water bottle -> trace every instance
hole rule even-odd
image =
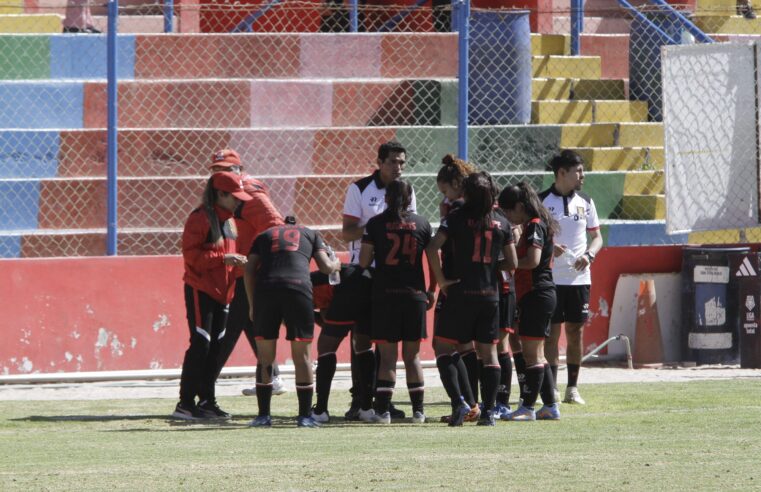
[[[329,284],[333,286],[341,283],[340,269],[334,272],[329,275]],[[330,259],[334,261],[336,260],[336,255],[332,248],[328,244],[326,251]]]
[[[561,256],[562,262],[568,270],[569,272],[574,274],[578,273],[575,268],[575,263],[577,259],[573,252],[570,248],[566,248]]]

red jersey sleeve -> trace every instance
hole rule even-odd
[[[224,263],[224,257],[225,253],[224,248],[219,248],[207,243],[207,239],[210,228],[209,222],[205,212],[201,210],[192,213],[186,222],[183,232],[182,239],[182,252],[185,262],[196,271],[203,271],[218,267]]]

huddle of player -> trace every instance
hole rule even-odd
[[[523,421],[560,418],[553,373],[543,355],[556,302],[552,272],[553,240],[559,226],[530,185],[523,182],[498,190],[490,175],[451,155],[445,156],[436,181],[442,194],[440,227],[434,236],[430,223],[416,212],[414,190],[402,177],[407,151],[396,141],[379,146],[377,172],[350,185],[344,208],[343,237],[350,242],[351,263],[342,265],[334,258],[319,233],[267,211],[270,226],[245,241],[246,252],[234,247],[235,221],[257,222],[242,181],[230,172],[215,173],[207,185],[205,205],[191,214],[183,239],[187,309],[191,340],[183,369],[181,399],[173,415],[179,419],[230,418],[215,402],[213,385],[232,348],[221,351],[228,318],[238,325],[251,324],[244,330],[255,343],[258,359],[256,394],[260,413],[249,425],[269,428],[275,351],[281,323],[286,325],[286,339],[291,342],[299,404],[298,426],[315,428],[329,421],[328,400],[336,365],[336,351],[343,339],[352,334],[352,405],[345,418],[386,424],[405,415],[390,404],[396,383],[396,366],[400,346],[415,423],[424,422],[424,381],[419,355],[421,341],[427,338],[426,311],[434,307],[433,346],[440,376],[453,408],[445,419],[451,427],[468,422],[494,426],[497,419]],[[315,320],[322,328],[317,344],[316,405],[312,408],[313,376],[310,352]],[[510,348],[521,388],[521,405],[511,413],[509,403],[513,367]],[[231,306],[236,289],[235,268],[245,266],[245,276]],[[340,271],[341,284],[332,286],[328,276]],[[272,207],[262,186],[259,198]],[[425,285],[425,255],[429,270],[429,285]],[[310,272],[310,260],[314,259],[320,271]],[[545,406],[533,409],[540,395]],[[242,321],[241,309],[251,318]],[[241,211],[251,209],[248,219]]]

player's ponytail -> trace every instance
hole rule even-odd
[[[490,216],[493,210],[497,194],[497,188],[490,174],[484,171],[471,173],[463,182],[464,203],[463,208],[466,215],[471,219],[479,222],[479,227],[483,230],[487,228],[490,224]]]
[[[210,225],[210,231],[209,235],[211,244],[215,244],[221,242],[222,238],[222,232],[220,222],[214,207],[217,202],[218,195],[212,184],[212,177],[207,182],[203,193],[202,202],[205,213],[206,212]]]
[[[395,180],[386,186],[386,195],[387,213],[396,220],[400,221],[408,216],[412,197],[412,189],[409,184],[402,180]]]
[[[446,183],[452,185],[460,185],[465,178],[476,171],[476,168],[471,164],[463,160],[457,158],[452,154],[446,154],[442,160],[442,166],[437,175],[437,183]]]
[[[522,204],[527,215],[531,218],[540,218],[547,225],[549,237],[553,237],[558,232],[559,227],[557,222],[542,203],[536,192],[531,185],[524,181],[522,181],[517,184],[508,186],[500,193],[498,201],[499,207],[505,210],[513,210],[518,203]]]

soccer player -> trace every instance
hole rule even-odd
[[[232,172],[240,175],[243,181],[244,190],[253,198],[241,204],[234,213],[238,230],[238,237],[236,241],[238,253],[247,256],[256,236],[271,227],[283,224],[283,218],[272,203],[267,190],[263,183],[249,175],[243,174],[243,165],[238,153],[231,149],[223,149],[213,155],[209,169],[212,174],[218,172]],[[255,355],[257,351],[256,344],[253,334],[253,325],[249,317],[249,307],[243,279],[244,268],[236,268],[236,283],[235,294],[230,305],[226,334],[221,343],[219,354],[218,371],[222,371],[235,347],[243,331]],[[278,395],[286,392],[279,374],[278,365],[273,364],[273,394]],[[249,396],[255,395],[255,387],[243,389],[243,394]],[[261,366],[257,363],[257,371],[261,370]]]
[[[407,378],[407,384],[413,412],[412,423],[424,423],[424,378],[419,356],[421,339],[427,338],[426,311],[433,307],[435,285],[426,291],[423,267],[423,253],[431,238],[431,227],[426,219],[408,211],[412,196],[412,186],[401,180],[396,180],[386,186],[385,200],[388,207],[384,212],[370,219],[366,226],[360,253],[359,265],[365,269],[374,262],[376,266],[373,278],[373,296],[371,335],[379,350],[380,362],[376,386],[374,411],[360,410],[363,420],[367,420],[367,412],[374,412],[373,421],[390,425],[391,417],[389,408],[396,381],[396,367],[399,343],[402,342],[402,355]]]
[[[504,418],[511,421],[556,420],[560,418],[559,408],[554,396],[554,384],[551,370],[544,357],[544,341],[549,334],[551,317],[556,305],[554,284],[552,279],[553,237],[557,230],[557,224],[540,200],[537,194],[529,184],[522,182],[504,189],[499,197],[499,205],[511,223],[522,224],[522,233],[517,246],[518,261],[515,281],[518,306],[518,327],[526,368],[521,407]],[[537,412],[533,409],[540,391],[545,405]]]
[[[233,213],[240,203],[252,199],[244,190],[240,177],[234,173],[221,172],[210,176],[203,193],[203,205],[192,212],[186,222],[182,237],[182,251],[184,263],[185,302],[190,333],[190,345],[184,356],[180,384],[180,399],[172,416],[179,419],[194,420],[201,418],[216,418],[229,419],[230,415],[218,406],[215,399],[215,384],[218,373],[217,361],[220,342],[224,338],[229,305],[233,298],[235,286],[234,268],[246,265],[246,257],[236,252],[236,230]],[[196,395],[200,400],[196,406]]]
[[[399,142],[391,141],[379,146],[377,156],[377,170],[370,175],[351,184],[348,189],[345,199],[343,215],[342,232],[343,239],[349,243],[350,263],[358,264],[362,238],[365,226],[370,219],[384,211],[386,207],[385,196],[386,186],[401,176],[407,159],[406,150]],[[367,327],[358,323],[354,325],[352,355],[352,378],[353,382],[352,401],[350,409],[346,412],[345,417],[351,420],[359,420],[359,409],[370,410],[366,403],[372,399],[361,393],[367,388],[372,388],[375,380],[375,371],[376,363],[369,332],[362,329]],[[405,414],[391,405],[390,412],[392,418],[404,418]],[[416,213],[416,201],[413,189],[409,211]],[[336,290],[336,297],[342,295]]]
[[[251,312],[262,371],[257,371],[257,398],[259,410],[258,416],[249,424],[253,427],[271,427],[270,405],[272,394],[272,365],[275,359],[276,348],[281,322],[286,324],[286,339],[290,341],[296,376],[296,386],[299,405],[298,427],[317,427],[321,426],[310,415],[312,405],[313,387],[312,361],[310,351],[314,328],[313,292],[310,277],[310,259],[314,258],[318,267],[323,273],[330,274],[340,269],[340,262],[329,258],[322,237],[316,232],[305,227],[295,225],[295,220],[287,218],[285,225],[273,227],[259,235],[255,240],[248,258],[245,276],[245,285]]]
[[[539,195],[544,205],[559,224],[559,230],[554,239],[555,247],[555,259],[552,271],[556,287],[557,305],[551,321],[551,333],[545,344],[545,354],[556,382],[559,359],[558,344],[562,326],[564,326],[567,340],[567,354],[568,382],[563,403],[585,404],[578,390],[578,380],[583,352],[583,328],[588,318],[591,281],[590,265],[603,244],[599,221],[593,199],[581,192],[584,180],[584,165],[581,156],[571,150],[565,150],[553,157],[550,163],[555,179],[553,185]]]
[[[483,366],[480,377],[483,387],[483,410],[478,421],[478,425],[495,425],[494,407],[500,375],[496,346],[499,340],[499,269],[513,270],[516,264],[516,254],[508,221],[493,211],[497,191],[490,174],[483,172],[470,174],[463,182],[464,204],[445,218],[426,251],[430,266],[438,284],[447,296],[434,336],[434,347],[441,379],[453,405],[449,426],[461,426],[465,417],[473,409],[465,402],[459,383],[464,365],[458,366],[452,356],[456,351],[457,345],[475,341]],[[453,256],[453,271],[451,277],[445,277],[437,253],[447,240],[451,241]]]

